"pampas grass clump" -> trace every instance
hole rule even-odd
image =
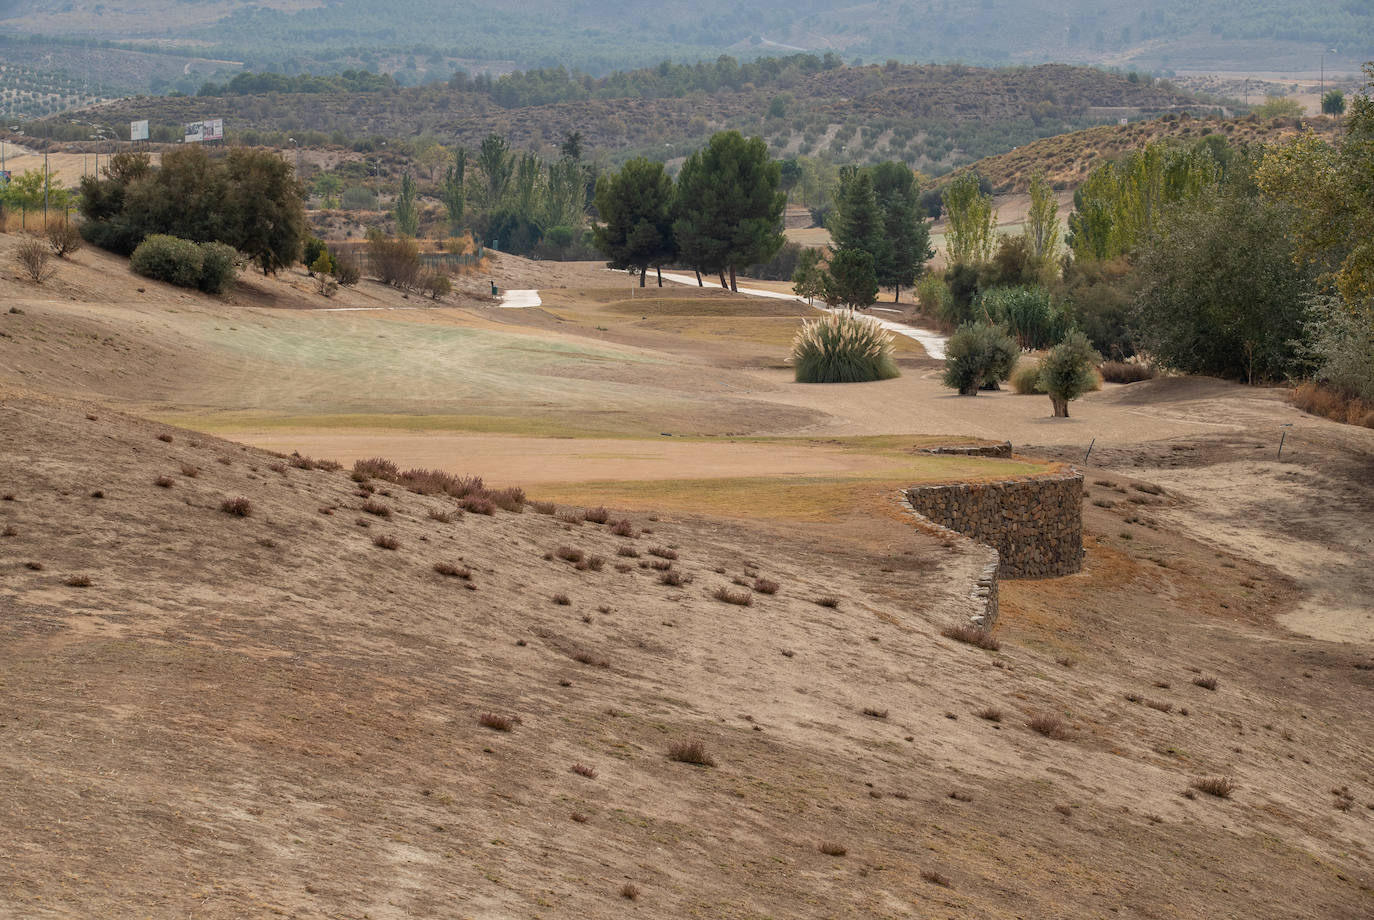
[[[893,335],[885,330],[873,319],[851,313],[839,313],[805,322],[794,339],[791,356],[797,382],[808,383],[862,382],[894,378],[900,375],[893,356]]]

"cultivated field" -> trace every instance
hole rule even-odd
[[[1374,612],[1373,433],[1298,414],[1277,392],[1182,377],[1104,388],[1055,421],[1044,397],[947,395],[918,345],[902,343],[900,379],[852,386],[798,386],[783,361],[805,306],[677,286],[641,290],[599,267],[498,259],[440,306],[369,283],[325,301],[305,276],[251,277],[223,301],[133,277],[121,260],[83,249],[41,288],[8,271],[15,237],[0,238],[0,782],[0,917],[956,917],[1367,917],[1374,908]],[[940,635],[966,617],[982,554],[913,528],[892,499],[904,483],[1026,475],[1081,460],[1089,447],[1082,574],[1001,584],[1000,649],[981,650]],[[538,505],[487,515],[383,478],[349,477],[351,460],[376,456],[524,488]],[[957,459],[914,452],[931,444],[1006,439],[1018,445],[1012,461]],[[490,278],[504,288],[538,288],[543,307],[505,311],[477,293]],[[344,470],[315,469],[292,452],[344,461]]]

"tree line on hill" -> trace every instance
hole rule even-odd
[[[1073,342],[1118,359],[1146,360],[1183,372],[1261,383],[1313,379],[1326,390],[1301,397],[1328,414],[1374,426],[1374,105],[1367,91],[1352,98],[1344,136],[1332,144],[1310,133],[1277,145],[1234,145],[1219,134],[1188,143],[1162,139],[1095,168],[1076,192],[1066,228],[1059,222],[1055,197],[1042,177],[1031,180],[1031,210],[1020,236],[999,235],[991,196],[977,188],[977,176],[965,173],[944,190],[949,265],[941,276],[923,277],[917,289],[923,315],[955,331],[949,352],[964,370],[948,379],[966,393],[1010,377],[1009,348],[1033,349]]]

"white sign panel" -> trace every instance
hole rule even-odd
[[[149,120],[142,120],[130,122],[130,141],[149,140]]]
[[[223,119],[213,119],[200,122],[190,123],[185,126],[184,143],[196,143],[223,139]]]

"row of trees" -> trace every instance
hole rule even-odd
[[[746,139],[736,131],[716,133],[705,146],[688,157],[674,183],[661,163],[642,158],[630,159],[618,173],[601,177],[595,185],[595,203],[600,221],[593,229],[595,244],[614,268],[637,270],[643,287],[648,268],[683,263],[701,273],[718,274],[722,286],[737,290],[737,270],[772,258],[783,245],[782,218],[787,196],[780,190],[781,172],[761,138]]]

